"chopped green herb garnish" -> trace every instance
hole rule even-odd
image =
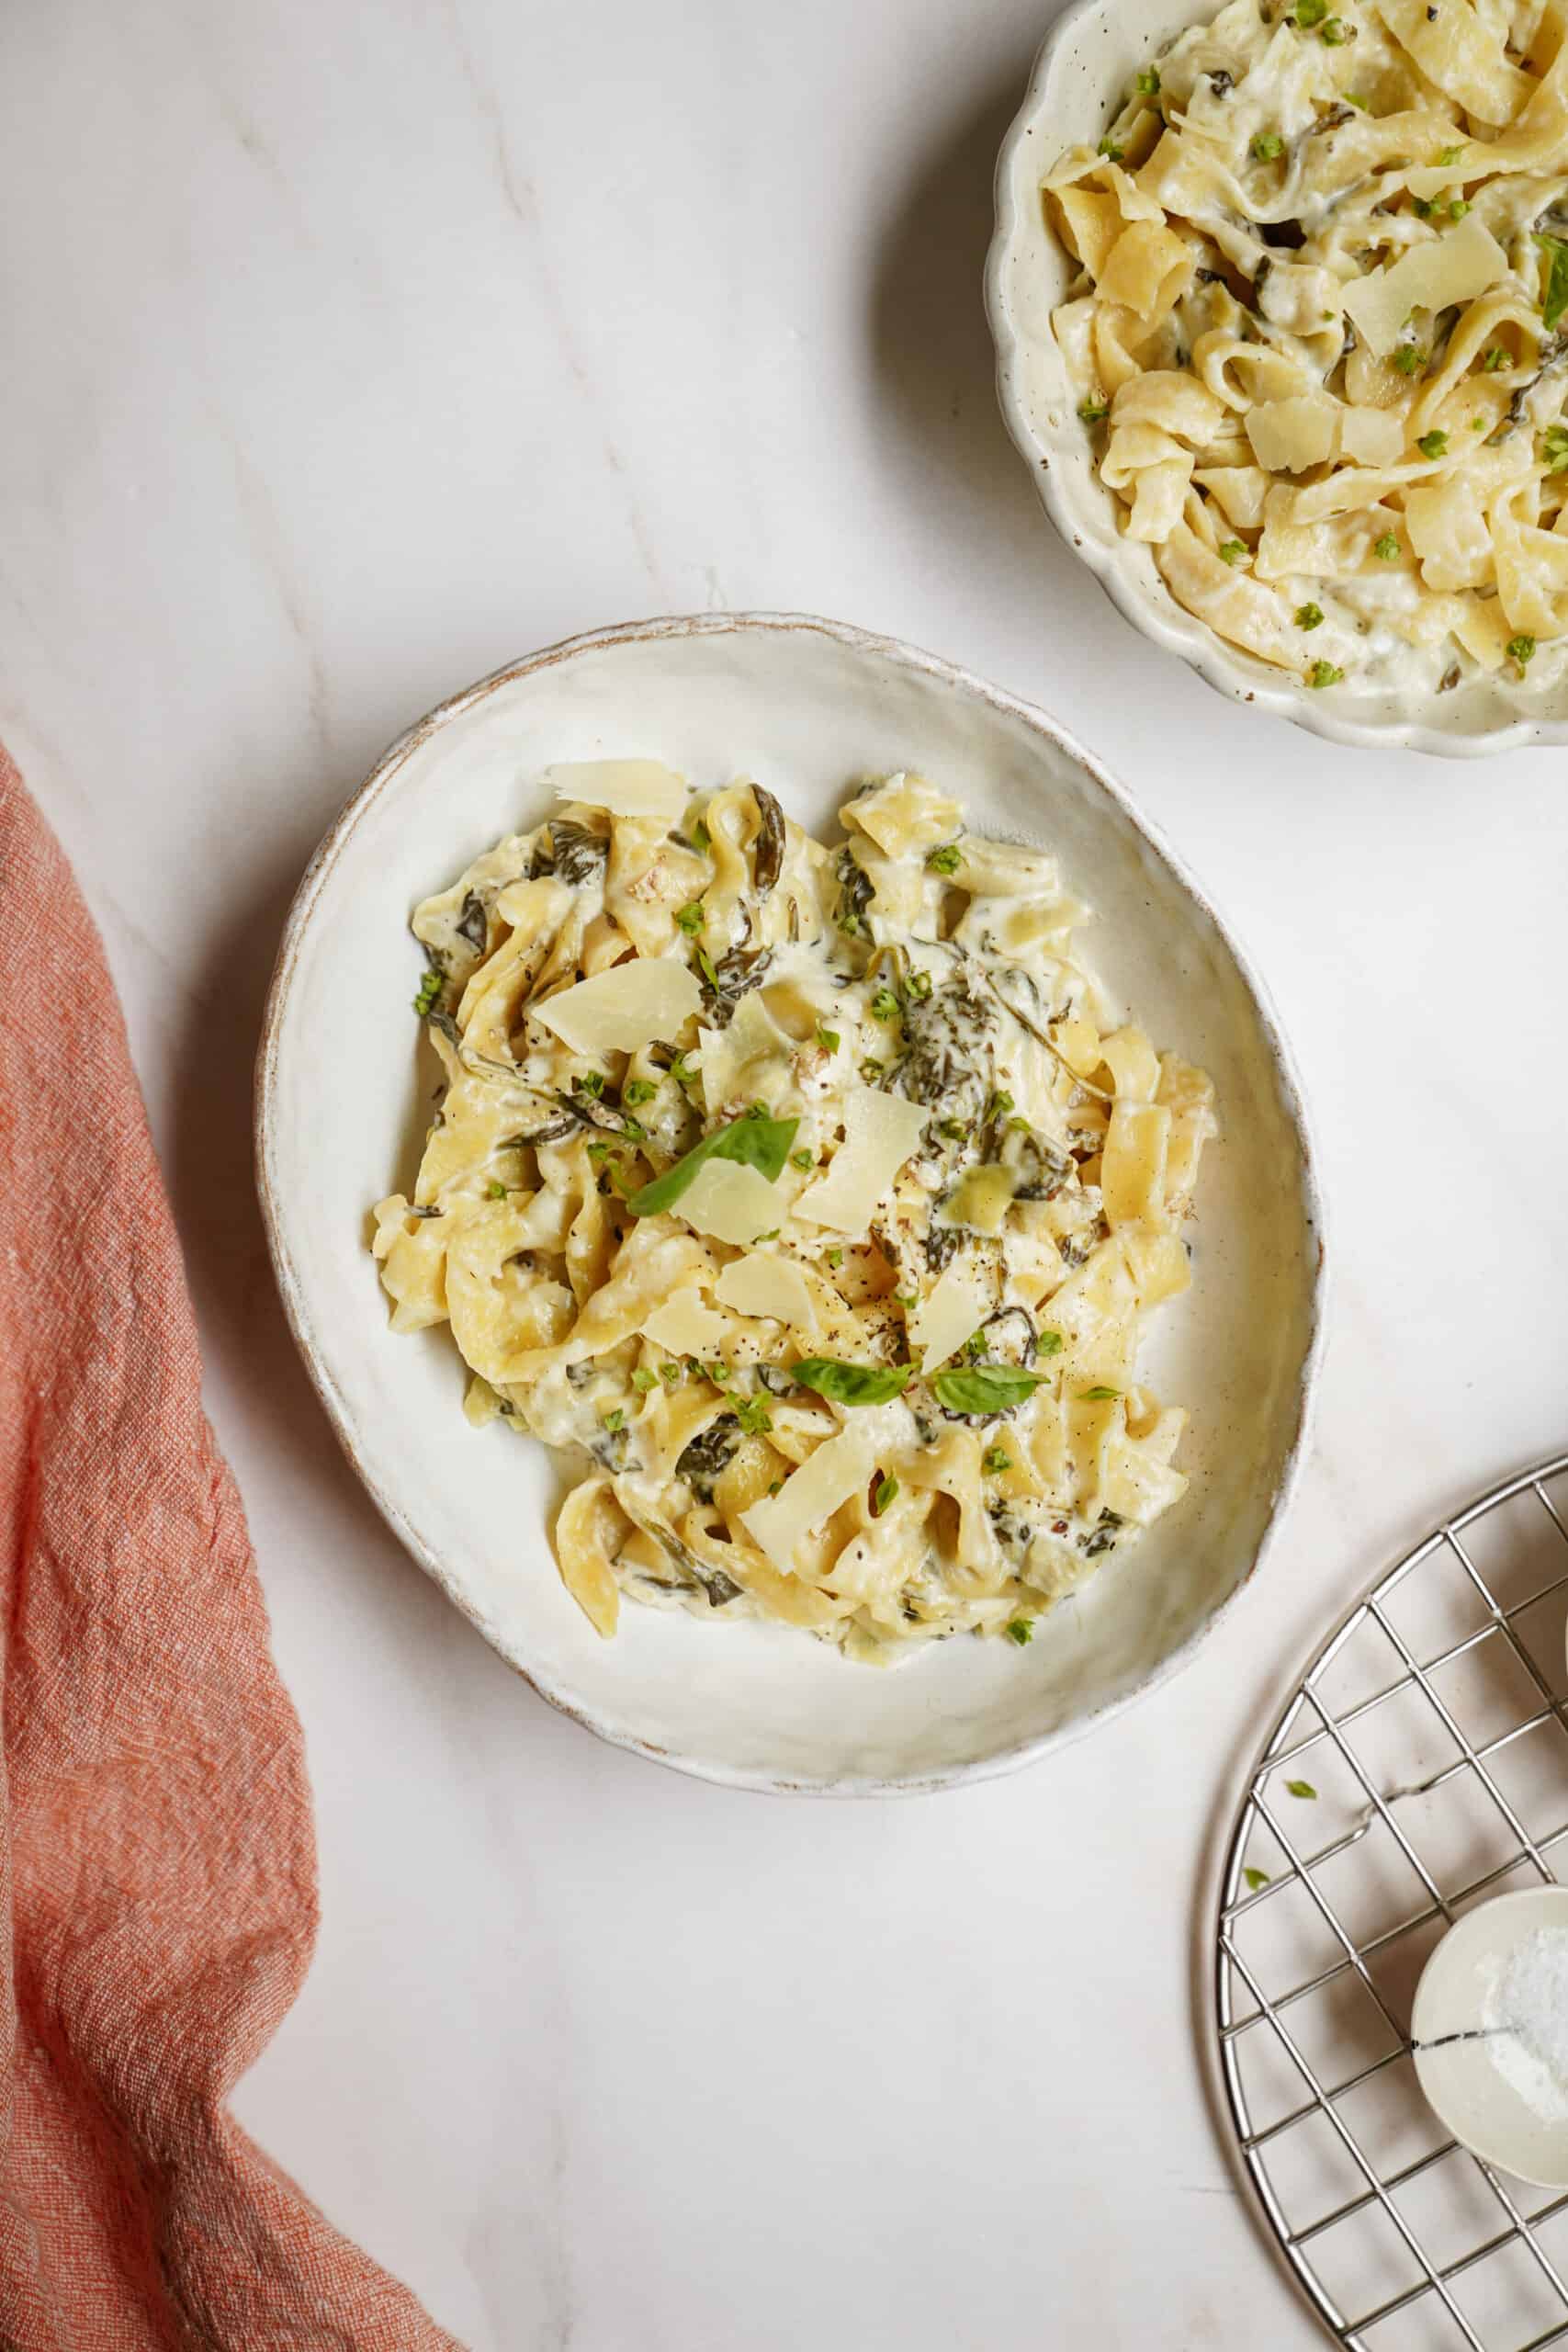
[[[827,1358],[807,1358],[788,1368],[795,1381],[835,1403],[850,1407],[872,1407],[886,1403],[902,1393],[912,1374],[913,1367],[851,1364]]]
[[[1308,602],[1297,608],[1294,616],[1296,626],[1305,630],[1314,629],[1323,623],[1325,616],[1321,607],[1314,602]]]
[[[844,1261],[844,1250],[840,1247],[831,1247],[825,1252],[828,1264],[835,1270],[841,1268]]]
[[[1426,458],[1435,460],[1446,455],[1448,447],[1448,436],[1447,432],[1435,429],[1418,437],[1416,446]]]
[[[764,1399],[758,1397],[751,1399],[737,1399],[734,1408],[739,1426],[745,1434],[760,1434],[771,1431],[773,1423]]]
[[[894,1295],[896,1302],[907,1308],[919,1306],[919,1293],[896,1289]]]
[[[929,999],[932,990],[932,978],[929,972],[918,971],[911,974],[907,985],[907,995],[911,1001],[919,1001]]]
[[[1286,1781],[1285,1786],[1288,1793],[1299,1800],[1315,1801],[1318,1793],[1314,1787],[1308,1781],[1303,1779],[1292,1779]]]
[[[1323,23],[1319,38],[1325,44],[1333,47],[1343,45],[1352,37],[1352,30],[1337,16],[1331,16]]]
[[[882,1062],[873,1057],[865,1057],[859,1066],[859,1074],[868,1084],[873,1082],[883,1074],[884,1067]]]
[[[677,927],[686,935],[694,937],[703,929],[705,918],[705,901],[699,899],[689,902],[677,910],[674,919]]]
[[[1113,142],[1108,135],[1099,142],[1097,153],[1113,163],[1120,163],[1123,159],[1124,150]]]
[[[1434,157],[1434,164],[1439,167],[1447,167],[1458,163],[1464,151],[1464,144],[1456,144],[1439,150]]]
[[[1325,660],[1319,660],[1313,664],[1307,678],[1307,684],[1314,689],[1324,689],[1341,682],[1344,675],[1343,669]]]
[[[589,1142],[586,1148],[587,1155],[591,1161],[599,1164],[604,1162],[608,1157],[611,1148],[608,1142],[602,1139],[596,1139]]]
[[[1385,561],[1398,560],[1401,551],[1399,540],[1393,531],[1388,531],[1380,536],[1374,543],[1373,551],[1378,558]]]
[[[1055,1330],[1044,1329],[1038,1334],[1037,1355],[1051,1358],[1061,1351],[1065,1343],[1062,1335]]]
[[[927,868],[943,876],[950,876],[956,872],[961,862],[961,847],[956,842],[934,848],[928,853],[925,861]],[[1107,413],[1109,410],[1102,408],[1099,413]],[[1083,415],[1083,407],[1078,413]]]
[[[770,1497],[775,1496],[782,1491],[784,1482],[782,1478],[774,1478],[770,1482],[767,1491]]]
[[[699,944],[695,952],[697,964],[712,992],[717,997],[721,995],[716,970],[710,956],[705,949]]]
[[[1414,343],[1404,343],[1399,346],[1392,356],[1392,363],[1398,372],[1412,377],[1425,365],[1427,354]]]
[[[602,1097],[605,1082],[605,1074],[596,1069],[576,1074],[572,1080],[573,1090],[594,1099]]]
[[[986,1121],[1005,1116],[1012,1112],[1015,1106],[1013,1097],[1006,1091],[999,1091],[992,1095],[987,1104],[983,1116]]]
[[[956,1118],[943,1118],[939,1124],[939,1132],[942,1136],[950,1140],[962,1141],[968,1132],[964,1123]]]
[[[1503,345],[1494,345],[1485,350],[1481,363],[1483,372],[1498,372],[1509,364],[1509,354]]]
[[[884,987],[877,989],[871,1001],[870,1010],[874,1018],[882,1023],[887,1023],[898,1017],[900,1008],[897,998],[891,989]]]
[[[1284,141],[1278,132],[1261,131],[1253,134],[1250,143],[1250,152],[1255,160],[1265,163],[1276,160],[1283,153]]]
[[[1245,543],[1238,538],[1233,538],[1221,544],[1217,550],[1220,559],[1228,565],[1234,565],[1242,560],[1247,553]]]
[[[1426,220],[1430,219],[1435,209],[1431,200],[1416,196],[1412,198],[1413,209],[1419,219]]]
[[[639,1394],[646,1394],[653,1390],[658,1385],[658,1376],[654,1371],[647,1367],[639,1366],[633,1369],[630,1376],[633,1386]]]
[[[1568,470],[1568,427],[1559,424],[1547,427],[1543,436],[1541,454],[1551,475]]]
[[[672,1206],[687,1191],[704,1164],[714,1159],[733,1161],[758,1170],[769,1182],[776,1181],[794,1142],[799,1118],[774,1119],[746,1114],[712,1132],[660,1175],[631,1194],[628,1204],[636,1216],[658,1214]]]
[[[840,1034],[818,1023],[817,1034],[817,1041],[823,1049],[829,1053],[838,1052],[841,1041]]]
[[[813,1153],[809,1149],[803,1148],[793,1151],[790,1155],[791,1164],[802,1171],[808,1171],[815,1164]]]
[[[890,1506],[899,1491],[899,1482],[894,1475],[887,1474],[881,1478],[874,1491],[872,1506],[873,1516],[881,1517]]]
[[[673,1360],[667,1360],[660,1363],[657,1368],[659,1377],[665,1385],[671,1386],[678,1385],[682,1375],[680,1364]]]
[[[932,1394],[948,1411],[971,1417],[989,1418],[1026,1402],[1045,1375],[1006,1365],[975,1364],[967,1368],[937,1372],[931,1380]]]
[[[437,967],[430,967],[423,972],[416,997],[412,1001],[412,1008],[422,1019],[433,1010],[444,984],[444,974]]]
[[[1115,1387],[1100,1384],[1089,1387],[1078,1393],[1080,1400],[1099,1402],[1116,1400],[1122,1393]]]
[[[498,1180],[491,1180],[487,1187],[487,1198],[493,1200],[503,1200],[507,1195],[507,1187]]]
[[[635,1079],[626,1082],[622,1091],[623,1102],[634,1108],[638,1107],[653,1099],[657,1091],[655,1083],[644,1079]]]
[[[1462,198],[1454,198],[1449,201],[1448,209],[1450,218],[1456,220],[1463,217],[1472,208],[1469,200]]]
[[[618,1434],[625,1427],[625,1414],[623,1408],[615,1408],[603,1415],[604,1428],[612,1434]]]
[[[1543,322],[1550,329],[1556,325],[1564,310],[1568,308],[1568,242],[1537,231],[1533,239],[1546,257],[1548,266],[1542,301]]]
[[[1032,1621],[1020,1618],[1009,1622],[1006,1630],[1008,1636],[1019,1646],[1028,1645],[1032,1636]]]
[[[1151,67],[1137,73],[1134,85],[1137,95],[1150,96],[1157,95],[1162,85],[1157,68]]]
[[[1506,650],[1522,672],[1536,652],[1536,639],[1530,635],[1521,634],[1508,640]]]
[[[983,1457],[982,1467],[987,1474],[995,1476],[1003,1474],[1013,1466],[1012,1459],[999,1444],[989,1448]]]
[[[694,1368],[714,1385],[722,1388],[728,1385],[730,1376],[729,1368],[721,1361],[697,1364]]]
[[[1270,1874],[1256,1866],[1247,1866],[1244,1871],[1244,1879],[1249,1891],[1256,1892],[1271,1883]]]
[[[693,825],[690,837],[694,847],[699,854],[705,854],[711,846],[711,838],[705,821],[700,817]]]
[[[684,1054],[678,1054],[671,1065],[671,1076],[681,1086],[690,1086],[698,1075],[697,1068]]]
[[[1108,417],[1110,411],[1109,401],[1087,397],[1079,404],[1077,412],[1079,421],[1087,427],[1099,424]],[[939,870],[951,871],[945,868]]]

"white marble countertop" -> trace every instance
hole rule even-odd
[[[306,1993],[239,2098],[246,2125],[475,2352],[904,2346],[1305,2346],[1320,2339],[1256,2235],[1204,2105],[1193,2024],[1203,1997],[1202,1892],[1215,1824],[1271,1703],[1334,1612],[1443,1506],[1568,1439],[1562,1052],[1568,1018],[1564,756],[1462,766],[1344,752],[1223,702],[1135,636],[1054,539],[996,416],[979,289],[994,151],[1044,21],[1040,1],[807,0],[779,18],[705,0],[681,10],[498,0],[59,0],[0,14],[0,215],[9,360],[0,382],[0,727],[73,854],[108,944],[192,1269],[216,1424],[246,1497],[284,1668],[305,1721],[319,1813],[324,1926]],[[1258,956],[1296,1042],[1321,1134],[1338,1282],[1315,1453],[1269,1577],[1182,1678],[1100,1736],[1022,1777],[935,1800],[825,1807],[716,1792],[607,1749],[533,1699],[402,1556],[339,1457],[282,1328],[252,1193],[247,1118],[258,1010],[286,902],[316,837],[385,741],[448,689],[581,626],[709,605],[813,609],[910,637],[1045,703],[1100,751],[1184,850]]]

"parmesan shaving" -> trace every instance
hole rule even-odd
[[[674,1355],[714,1356],[732,1331],[728,1318],[704,1305],[694,1288],[684,1288],[658,1306],[642,1323],[643,1334]]]
[[[624,760],[553,764],[546,773],[560,801],[585,803],[621,816],[655,820],[671,825],[682,815],[688,795],[684,780],[659,762],[645,760]]]
[[[908,1335],[911,1348],[921,1351],[921,1373],[930,1373],[968,1341],[984,1319],[991,1301],[976,1271],[958,1261],[947,1267],[931,1293],[909,1322]]]
[[[740,1259],[726,1268],[714,1286],[714,1295],[720,1303],[745,1316],[769,1317],[807,1332],[815,1329],[816,1317],[809,1288],[799,1268],[780,1258],[763,1256]]]
[[[705,1162],[673,1210],[698,1233],[743,1248],[781,1225],[785,1207],[776,1189],[754,1168],[716,1159]]]
[[[674,1042],[685,1022],[699,1011],[702,991],[688,967],[668,959],[637,959],[620,964],[530,1007],[536,1018],[575,1052],[586,1055],[633,1052],[658,1040]]]
[[[1449,232],[1413,248],[1390,267],[1375,272],[1346,287],[1343,310],[1373,352],[1385,359],[1397,346],[1410,314],[1418,308],[1432,311],[1467,302],[1508,276],[1507,257],[1473,210]]]
[[[818,1447],[785,1481],[779,1496],[762,1499],[740,1514],[741,1523],[776,1567],[784,1574],[793,1574],[799,1547],[846,1501],[864,1487],[873,1465],[874,1438],[864,1429],[852,1425]]]
[[[845,1135],[826,1174],[805,1190],[795,1204],[795,1215],[814,1223],[853,1234],[864,1231],[881,1200],[891,1188],[900,1168],[920,1142],[931,1114],[925,1107],[864,1085],[847,1091],[844,1106]]]

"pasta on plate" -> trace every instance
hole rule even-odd
[[[1222,638],[1315,687],[1441,689],[1486,673],[1520,690],[1561,680],[1568,648],[1568,20],[1554,0],[1233,0],[1143,71],[1099,148],[1066,154],[1043,183],[1048,221],[1079,266],[1054,329],[1123,532],[1145,544],[1174,599]]]
[[[561,805],[543,825],[499,842],[412,918],[430,961],[417,1001],[447,1080],[413,1187],[375,1208],[373,1247],[399,1332],[446,1322],[471,1374],[466,1410],[589,1456],[555,1528],[561,1576],[600,1634],[615,1632],[622,1594],[659,1607],[783,1620],[874,1662],[959,1630],[1029,1639],[1035,1616],[1179,1498],[1181,1410],[1161,1406],[1136,1377],[1144,1320],[1190,1279],[1181,1231],[1213,1113],[1205,1075],[1110,1018],[1072,944],[1086,910],[1063,893],[1050,855],[967,833],[957,803],[911,773],[867,784],[843,808],[844,845],[822,846],[747,780],[700,797],[655,762],[613,762],[551,770]]]

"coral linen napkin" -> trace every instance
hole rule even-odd
[[[316,1925],[313,1838],[299,1726],[269,1656],[265,1616],[238,1496],[203,1415],[197,1340],[179,1255],[102,949],[58,845],[0,752],[0,1485],[5,1781],[0,1792],[0,1932],[9,1962],[0,1981],[0,2343],[21,2351],[428,2352],[453,2345],[406,2292],[335,2233],[224,2112],[223,2098],[282,2019],[304,1976]]]

